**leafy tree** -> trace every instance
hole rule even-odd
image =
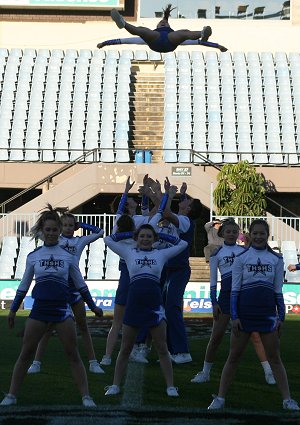
[[[217,208],[217,214],[224,216],[261,216],[265,215],[266,204],[265,195],[265,179],[261,174],[257,173],[255,167],[247,162],[249,161],[241,161],[236,164],[227,164],[223,166],[217,177],[218,183],[213,193],[214,203]]]

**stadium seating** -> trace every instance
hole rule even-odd
[[[195,157],[183,149],[192,150],[217,163],[235,162],[241,159],[247,159],[252,163],[262,165],[299,165],[300,91],[300,54],[279,52],[217,53],[213,51],[181,51],[164,54],[142,50],[115,51],[60,49],[9,49],[1,48],[0,53],[1,102],[0,107],[0,161],[26,161],[67,162],[72,161],[91,149],[98,149],[98,155],[86,157],[86,161],[99,160],[105,162],[130,162],[133,157],[128,150],[130,129],[133,124],[130,120],[130,103],[134,95],[131,90],[131,61],[163,61],[165,78],[164,91],[164,106],[165,122],[175,122],[177,127],[171,147],[169,131],[164,131],[162,150],[166,149],[162,156],[165,162],[193,162]],[[189,142],[183,142],[183,132],[190,132]],[[214,123],[220,130],[211,131]]]

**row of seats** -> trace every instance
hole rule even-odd
[[[176,56],[167,54],[165,58],[165,96],[164,161],[169,162],[188,162],[203,163],[208,159],[214,163],[235,162],[246,158],[250,163],[263,164],[279,164],[299,165],[300,104],[300,55],[295,53],[289,55],[279,52],[273,55],[269,52],[260,53],[250,52],[246,55],[237,51],[232,54],[228,52],[218,55],[212,51],[207,52],[205,56],[200,52],[190,54],[181,50]],[[194,154],[191,150],[199,152],[201,155]]]
[[[108,248],[106,250],[103,239],[98,239],[84,249],[79,262],[79,267],[84,278],[90,280],[100,279],[113,280],[118,280],[120,275],[118,265],[120,257]],[[20,239],[20,246],[17,237],[13,236],[7,236],[3,238],[0,256],[0,279],[21,279],[25,270],[26,260],[27,254],[36,248],[36,242],[32,238],[24,236]],[[286,267],[290,264],[297,264],[299,261],[296,245],[294,241],[282,241],[280,245],[277,241],[270,241],[269,244],[275,250],[279,250],[279,244],[283,255],[285,270],[285,280],[289,282],[300,282],[300,271],[294,272],[289,272]]]
[[[163,61],[165,77],[164,96],[164,161],[169,162],[194,162],[193,150],[214,162],[235,162],[245,156],[252,163],[297,165],[299,160],[300,98],[300,55],[296,53],[286,53],[254,52],[245,53],[239,52],[218,54],[214,51],[189,51],[155,55]],[[83,161],[128,162],[133,158],[129,153],[131,62],[145,51],[144,60],[150,60],[146,50],[133,51],[99,50],[74,50],[22,49],[0,49],[1,102],[0,107],[0,161],[43,161],[70,162],[94,149],[94,155],[83,157]]]
[[[118,267],[119,256],[104,245],[103,239],[98,239],[84,249],[79,262],[79,267],[84,278],[89,279],[118,279],[120,274]],[[17,236],[3,236],[2,245],[0,255],[0,279],[21,279],[25,270],[27,255],[36,248],[37,245],[35,240],[30,237],[22,236],[19,242]],[[40,245],[42,241],[37,244]]]
[[[131,60],[141,61],[148,60],[153,60],[157,61],[162,60],[162,56],[160,53],[152,51],[147,51],[143,49],[139,49],[135,50],[125,49],[121,51],[115,50],[95,49],[97,50],[92,51],[88,49],[80,49],[79,51],[75,49],[66,49],[65,51],[61,49],[55,49],[51,50],[47,49],[37,49],[27,48],[23,49],[17,48],[12,48],[10,51],[5,48],[0,48],[0,57],[8,58],[10,56],[14,56],[20,58],[25,56],[29,56],[33,58],[39,58],[43,57],[48,59],[51,57],[56,57],[62,59],[68,57],[76,59],[79,58],[84,58],[91,59],[92,57],[96,57],[104,59],[112,58],[113,59],[127,58]]]

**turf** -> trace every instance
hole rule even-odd
[[[165,386],[155,352],[151,352],[148,366],[130,366],[127,384],[121,395],[109,398],[104,396],[104,387],[112,383],[113,366],[105,368],[105,375],[88,374],[91,395],[99,407],[88,411],[80,407],[81,399],[72,379],[69,367],[57,337],[51,338],[42,366],[42,373],[26,377],[18,397],[18,406],[0,409],[0,425],[20,424],[43,425],[65,424],[80,425],[90,424],[104,420],[106,425],[115,424],[137,424],[141,423],[162,424],[229,424],[300,424],[300,414],[282,411],[281,397],[276,386],[270,386],[265,383],[263,370],[250,343],[246,351],[226,401],[226,409],[221,412],[208,412],[207,407],[211,401],[211,394],[216,393],[222,368],[228,352],[229,331],[225,336],[218,353],[217,360],[212,372],[210,382],[203,384],[191,384],[190,380],[201,368],[211,326],[211,317],[197,316],[186,319],[193,362],[183,365],[174,365],[175,385],[179,387],[180,397],[175,399],[168,398],[165,393]],[[25,312],[18,313],[15,330],[8,330],[4,312],[0,312],[1,358],[0,389],[3,393],[8,390],[12,368],[19,353],[26,316]],[[282,358],[287,369],[292,396],[300,402],[300,371],[298,345],[300,317],[294,316],[287,317],[281,340],[281,348]],[[90,318],[89,322],[98,359],[104,354],[105,339],[110,323],[109,317],[101,323]],[[88,362],[79,337],[79,346],[85,366]],[[132,380],[132,370],[138,371]],[[137,368],[143,368],[141,376]],[[140,384],[142,389],[138,390]]]

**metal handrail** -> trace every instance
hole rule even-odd
[[[95,154],[100,150],[99,148],[95,148],[83,154],[74,160],[42,179],[7,200],[0,204],[0,211],[4,214],[6,205],[28,192],[36,188],[42,184],[48,182],[50,182],[53,178],[67,170],[86,158],[88,156],[94,153]],[[191,163],[194,163],[194,157],[198,157],[202,161],[202,165],[208,165],[220,171],[222,167],[212,161],[204,155],[199,152],[192,149],[178,149],[181,151],[189,151],[190,155]],[[279,207],[281,217],[284,211],[294,217],[299,217],[295,213],[291,211],[287,208],[270,198],[269,196],[265,195],[265,198],[271,203],[277,207]],[[175,149],[167,149],[163,148],[151,147],[149,145],[144,147],[144,150],[157,151],[172,151]],[[114,148],[114,151],[119,150],[129,150],[124,148]],[[134,152],[138,150],[142,150],[142,148],[137,148],[129,151]],[[110,150],[110,148],[100,148],[103,150]],[[213,153],[218,153],[216,152],[210,152]]]
[[[42,184],[48,182],[50,183],[52,179],[67,170],[71,168],[80,162],[80,161],[98,150],[99,149],[95,148],[85,153],[79,157],[69,163],[40,180],[35,183],[29,187],[23,190],[17,194],[0,204],[0,209],[2,213],[5,213],[5,208],[8,204],[31,190],[35,189]]]

